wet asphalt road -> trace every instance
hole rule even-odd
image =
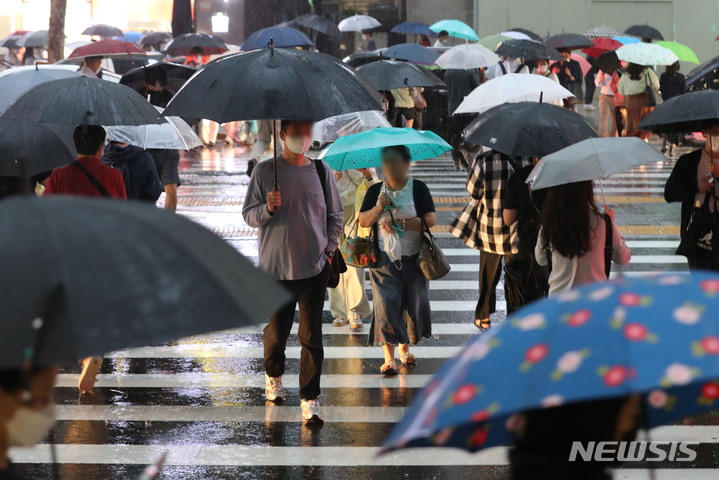
[[[449,157],[416,163],[412,174],[429,184],[438,208],[438,238],[454,269],[447,278],[431,283],[434,337],[414,350],[419,360],[417,368],[389,380],[377,375],[382,362],[381,349],[366,347],[367,332],[332,327],[329,312],[325,311],[324,342],[327,347],[321,399],[328,422],[321,428],[301,425],[296,383],[299,366],[299,345],[294,334],[289,343],[286,382],[290,393],[284,406],[266,405],[263,394],[261,327],[184,339],[170,345],[120,352],[105,358],[94,395],[77,396],[77,365],[64,365],[56,395],[59,422],[55,434],[61,473],[68,479],[136,479],[142,470],[164,452],[170,452],[161,478],[170,479],[450,479],[475,478],[505,480],[509,478],[504,449],[492,449],[474,456],[451,450],[410,451],[377,459],[374,453],[415,394],[426,383],[430,375],[476,331],[471,324],[476,299],[478,254],[442,231],[466,202],[465,174],[452,171]],[[673,255],[678,239],[679,207],[663,204],[660,192],[674,162],[670,161],[621,175],[604,185],[617,214],[617,221],[633,249],[633,262],[621,271],[627,275],[658,271],[685,271],[684,260]],[[247,149],[218,147],[182,157],[179,212],[213,229],[245,255],[257,259],[256,233],[242,220],[241,207],[249,177],[245,176]],[[12,451],[12,456],[29,478],[49,478],[49,448],[46,444],[34,449]],[[660,470],[659,478],[714,478],[715,440],[707,439],[700,469],[686,474]],[[709,413],[677,428],[692,429],[696,425],[718,425],[718,417]],[[621,470],[616,478],[647,478],[645,469]],[[495,322],[504,321],[504,296],[500,287]]]

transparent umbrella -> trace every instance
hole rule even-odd
[[[380,127],[390,128],[392,126],[387,120],[383,113],[379,111],[362,111],[339,115],[322,120],[314,125],[313,134],[313,141],[324,143],[333,142],[341,137],[369,130]]]
[[[189,150],[202,146],[203,142],[197,135],[189,124],[179,117],[173,116],[167,116],[164,123],[133,126],[111,126],[105,127],[108,140],[137,146],[146,149],[172,149]],[[162,113],[164,109],[157,107],[158,113]]]

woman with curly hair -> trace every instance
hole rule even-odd
[[[535,251],[537,262],[541,265],[550,265],[549,284],[549,297],[579,285],[607,280],[609,268],[608,262],[610,252],[612,261],[620,265],[626,265],[631,257],[631,252],[614,223],[613,212],[607,209],[604,214],[600,213],[594,200],[593,182],[585,181],[556,186],[547,190],[540,218],[540,231]],[[611,238],[611,252],[605,251],[609,238]]]

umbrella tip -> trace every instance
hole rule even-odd
[[[543,103],[543,91],[541,91],[540,94],[539,102],[540,104]]]

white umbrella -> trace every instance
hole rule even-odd
[[[347,18],[346,18],[339,22],[338,27],[340,31],[345,32],[360,31],[369,30],[381,26],[381,23],[376,19],[370,16],[356,14]]]
[[[166,116],[166,123],[135,126],[111,126],[105,127],[107,139],[120,143],[125,143],[147,149],[174,149],[189,150],[203,145],[202,141],[188,124],[181,117]],[[163,109],[156,107],[162,114]]]
[[[444,69],[460,69],[464,70],[481,68],[485,68],[500,62],[500,58],[493,52],[482,45],[465,43],[460,45],[455,46],[444,52],[434,63]]]
[[[655,148],[638,138],[634,137],[616,137],[614,138],[592,138],[577,143],[542,158],[533,169],[527,180],[533,190],[571,183],[590,180],[603,180],[613,175],[626,171],[638,166],[665,161],[666,157]]]
[[[522,102],[526,101],[539,102],[540,98],[544,102],[567,98],[574,96],[571,92],[556,82],[546,77],[539,75],[509,73],[490,80],[473,90],[463,101],[453,114],[472,113],[481,113],[500,104]]]
[[[644,43],[625,44],[615,51],[619,59],[622,60],[644,66],[663,65],[671,65],[679,60],[676,54],[669,49],[656,44]]]
[[[337,138],[358,133],[380,127],[390,128],[392,126],[387,120],[384,114],[379,111],[363,111],[345,114],[327,118],[316,123],[313,128],[313,141],[321,143],[334,142]]]
[[[515,39],[519,39],[532,40],[532,38],[528,35],[524,33],[515,31],[504,31],[506,32],[501,32],[500,35],[506,36]]]

